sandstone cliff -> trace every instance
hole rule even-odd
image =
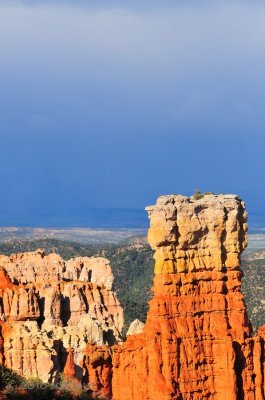
[[[236,195],[208,195],[198,200],[181,196],[173,195],[160,197],[156,205],[147,208],[151,223],[148,239],[155,252],[155,273],[152,297],[146,323],[141,333],[134,335],[128,335],[126,342],[112,348],[112,369],[107,377],[112,384],[112,400],[201,400],[205,399],[226,400],[264,400],[264,330],[260,331],[256,337],[251,338],[251,330],[241,289],[240,255],[246,246],[247,227],[245,205]],[[97,391],[104,382],[99,380],[94,384]],[[105,364],[101,356],[102,363],[105,367],[105,376],[108,370],[109,359]],[[87,356],[87,368],[92,366]],[[106,357],[107,352],[101,349]],[[100,351],[96,348],[94,354]]]
[[[155,270],[153,285],[153,297],[149,304],[149,311],[145,325],[136,320],[131,326],[124,343],[119,342],[119,335],[122,325],[122,311],[115,294],[111,291],[113,277],[107,261],[103,259],[77,259],[65,262],[57,255],[45,256],[41,251],[1,258],[0,307],[5,316],[1,324],[2,339],[0,345],[2,362],[25,375],[37,375],[46,380],[56,379],[57,373],[65,367],[65,375],[89,385],[95,394],[114,400],[264,400],[265,380],[265,326],[253,338],[241,289],[240,256],[247,243],[247,217],[244,203],[235,195],[207,195],[200,199],[173,195],[159,197],[156,205],[147,208],[150,220],[148,240],[154,250]]]
[[[235,196],[217,196],[209,195],[200,200],[179,196],[165,196],[158,199],[156,206],[147,208],[151,222],[148,239],[155,252],[155,275],[153,289],[154,293],[143,334],[130,337],[124,345],[115,351],[113,358],[114,371],[113,384],[114,400],[145,399],[196,399],[238,399],[240,385],[244,383],[252,390],[252,371],[240,370],[238,359],[242,354],[245,341],[250,335],[250,326],[248,321],[243,297],[240,291],[240,254],[246,245],[246,215],[243,202]],[[122,382],[127,381],[123,386]]]

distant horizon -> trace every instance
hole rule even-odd
[[[53,214],[55,215],[44,214],[25,216],[21,215],[16,217],[15,216],[11,217],[7,215],[4,218],[0,216],[0,228],[40,228],[53,229],[67,228],[102,229],[148,229],[149,225],[149,221],[147,213],[144,209],[118,208],[88,208],[85,213]],[[258,230],[264,227],[265,229],[265,212],[252,212],[248,211],[248,219],[249,229]]]
[[[0,227],[15,227],[36,228],[40,227],[47,228],[90,228],[95,229],[100,228],[127,229],[148,227],[148,217],[146,211],[142,209],[114,208],[107,208],[88,208],[83,212],[71,212],[60,214],[49,214],[45,213],[36,215],[31,215],[25,216],[21,215],[11,217],[6,214],[5,219],[0,217]]]

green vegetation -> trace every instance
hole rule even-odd
[[[152,280],[154,268],[153,254],[149,246],[146,245],[142,248],[135,249],[126,246],[119,249],[115,248],[107,251],[104,255],[110,260],[114,276],[114,286],[125,312],[125,326],[124,330],[127,331],[129,324],[137,318],[145,323],[146,315],[148,308],[148,300],[150,299],[151,295]]]
[[[202,192],[198,189],[197,188],[192,196],[195,200],[198,200],[203,198],[204,196],[213,194],[215,193],[209,192]]]
[[[245,298],[248,311],[248,315],[251,321],[254,332],[260,327],[265,324],[265,298],[264,294],[265,284],[265,254],[264,250],[259,250],[254,253],[250,253],[245,256],[242,261],[242,269],[244,273],[244,276],[242,280],[242,291],[245,295]]]
[[[38,379],[30,379],[28,380],[20,376],[13,371],[5,367],[1,367],[0,372],[0,393],[8,400],[90,400],[92,399],[91,395],[85,392],[82,392],[82,388],[80,388],[79,393],[75,393],[72,389],[71,381],[67,386],[63,381],[55,385],[48,383],[44,383]]]
[[[0,369],[0,389],[3,389],[7,387],[19,387],[23,384],[24,380],[24,379],[11,370],[8,369],[8,368],[1,366]]]
[[[204,194],[198,189],[196,189],[192,197],[196,200],[198,200],[204,197]]]

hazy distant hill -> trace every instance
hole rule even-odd
[[[84,228],[80,227],[70,228],[57,228],[23,227],[0,227],[0,242],[7,241],[29,241],[47,239],[51,239],[74,242],[84,244],[119,243],[132,237],[139,236],[146,236],[147,229],[141,228],[100,228]]]

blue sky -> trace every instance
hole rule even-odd
[[[250,210],[265,212],[264,159],[265,137],[265,4],[261,1],[137,1],[0,1],[0,175],[2,192],[0,198],[0,219],[10,215],[10,221],[42,213],[48,216],[63,213],[85,212],[86,208],[143,208],[161,194],[174,193],[191,194],[196,187],[206,191],[239,193],[247,202]]]

